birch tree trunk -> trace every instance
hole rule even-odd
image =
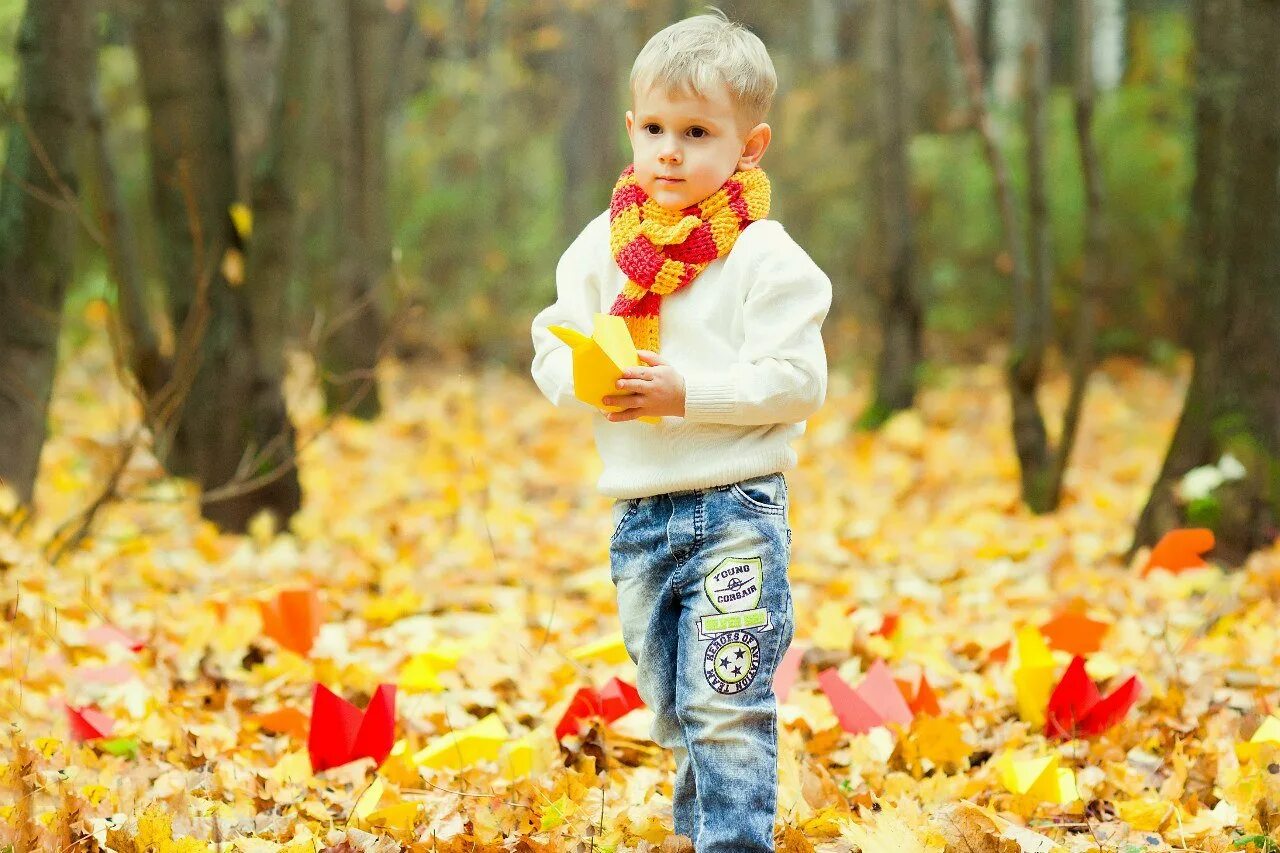
[[[19,80],[8,127],[4,171],[0,178],[0,480],[8,485],[23,504],[31,504],[46,427],[46,421],[56,364],[62,312],[72,273],[71,263],[76,223],[74,206],[78,204],[74,149],[86,108],[88,46],[87,13],[81,0],[29,0],[18,33]]]

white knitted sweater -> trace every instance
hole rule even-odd
[[[794,467],[798,459],[790,443],[805,431],[805,420],[825,402],[828,366],[820,329],[833,299],[830,279],[776,220],[758,220],[741,232],[729,254],[711,263],[689,285],[662,299],[660,326],[661,354],[686,381],[686,416],[662,418],[659,425],[638,421],[610,422],[600,411],[574,397],[571,350],[546,327],[561,324],[591,334],[593,313],[607,313],[627,280],[610,252],[608,210],[588,223],[560,258],[556,271],[557,299],[533,318],[533,378],[544,395],[556,406],[578,408],[593,418],[596,447],[603,465],[596,489],[605,497],[632,498],[719,485]]]

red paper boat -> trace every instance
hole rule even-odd
[[[1075,656],[1050,698],[1046,712],[1046,736],[1061,738],[1088,737],[1100,734],[1121,721],[1139,697],[1141,686],[1136,676],[1130,678],[1106,697],[1102,698],[1086,671],[1084,658]]]
[[[566,736],[577,732],[581,721],[588,718],[602,716],[602,710],[599,695],[594,687],[582,687],[577,691],[555,729],[555,735],[558,741]]]
[[[618,719],[633,709],[644,706],[643,702],[634,686],[614,677],[609,680],[599,692],[603,718],[608,722]]]
[[[372,758],[379,767],[385,761],[393,746],[395,730],[395,684],[380,684],[366,708],[362,711],[317,682],[314,688],[310,730],[308,744],[313,773],[343,765],[365,757]]]
[[[598,691],[592,687],[583,687],[577,691],[555,729],[556,740],[578,732],[582,721],[594,717],[600,717],[606,722],[612,722],[644,704],[634,686],[614,677]]]
[[[68,718],[74,739],[81,742],[103,738],[109,736],[114,727],[114,721],[101,711],[91,706],[76,708],[69,705],[65,705]]]
[[[892,722],[908,727],[914,716],[885,663],[877,659],[857,688],[853,688],[843,681],[834,667],[824,670],[817,675],[820,686],[826,694],[843,729],[851,733],[864,733],[877,726]]]

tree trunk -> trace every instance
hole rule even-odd
[[[565,48],[562,57],[562,75],[565,106],[560,137],[563,189],[562,229],[565,237],[571,239],[595,216],[608,206],[610,192],[622,168],[629,160],[629,148],[625,158],[619,147],[621,114],[617,105],[618,65],[614,49],[616,34],[613,26],[615,11],[606,3],[596,3],[578,9],[576,4],[563,4],[561,26],[565,36]]]
[[[1177,282],[1180,297],[1175,300],[1175,318],[1182,343],[1196,351],[1219,331],[1206,321],[1221,314],[1226,269],[1231,162],[1230,130],[1235,92],[1240,80],[1235,61],[1238,40],[1239,0],[1200,0],[1192,5],[1192,24],[1195,41],[1194,117],[1195,174],[1191,190],[1189,219],[1185,244],[1186,258]]]
[[[975,0],[976,6],[974,16],[978,56],[980,60],[981,79],[984,89],[990,82],[997,55],[997,44],[994,28],[996,0]]]
[[[0,482],[6,483],[24,505],[32,502],[56,363],[62,311],[72,273],[71,263],[76,224],[74,205],[78,205],[74,147],[86,109],[87,15],[80,0],[29,0],[18,33],[19,79],[9,123],[4,172],[0,179]]]
[[[105,113],[99,90],[97,67],[98,52],[96,44],[91,48],[87,86],[90,105],[88,115],[92,192],[96,208],[96,218],[104,241],[103,249],[111,276],[116,286],[124,358],[144,403],[158,396],[169,378],[170,364],[162,352],[157,331],[148,310],[144,280],[138,255],[136,235],[124,203],[109,144]]]
[[[339,251],[334,268],[328,274],[329,288],[320,353],[321,375],[327,410],[366,419],[375,417],[381,411],[375,369],[387,335],[378,296],[389,275],[390,245],[387,204],[386,108],[390,92],[390,48],[394,23],[382,0],[337,0],[335,24],[329,28],[330,79],[329,98],[337,144],[333,211]]]
[[[1225,273],[1219,280],[1212,253],[1217,246],[1199,235],[1198,250],[1208,255],[1198,267],[1216,278],[1205,289],[1206,300],[1200,312],[1207,325],[1197,332],[1196,367],[1173,443],[1136,530],[1134,546],[1151,543],[1167,529],[1189,523],[1215,530],[1219,558],[1236,565],[1255,549],[1269,545],[1277,536],[1280,517],[1280,374],[1274,366],[1280,361],[1280,112],[1274,107],[1280,100],[1280,5],[1272,0],[1240,0],[1239,49],[1231,50],[1231,27],[1219,16],[1231,14],[1221,2],[1202,0],[1196,15],[1197,25],[1215,28],[1196,33],[1204,70],[1214,69],[1216,79],[1223,79],[1233,54],[1239,55],[1239,77],[1227,139],[1233,142],[1225,193],[1208,191],[1196,197],[1200,222],[1212,221],[1225,210],[1221,233],[1226,246]],[[1217,463],[1228,453],[1243,466],[1243,477],[1229,476],[1203,496],[1180,496],[1176,485],[1190,468]],[[1197,164],[1216,168],[1200,158],[1222,153],[1200,139]],[[1212,186],[1223,187],[1215,175],[1207,180]]]
[[[1071,385],[1057,448],[1053,454],[1049,490],[1055,508],[1059,504],[1065,474],[1078,432],[1088,380],[1092,370],[1095,351],[1095,314],[1102,281],[1101,267],[1106,231],[1103,220],[1102,172],[1092,134],[1096,86],[1092,46],[1096,31],[1096,0],[1075,0],[1075,123],[1085,201],[1081,283],[1077,297],[1074,354],[1071,367]]]
[[[880,0],[876,7],[879,24],[877,123],[880,153],[880,211],[884,244],[883,277],[880,289],[882,345],[877,372],[875,398],[861,419],[862,425],[875,428],[893,413],[913,406],[916,392],[916,377],[922,353],[922,308],[914,266],[915,250],[910,201],[910,180],[908,156],[910,110],[907,95],[904,64],[905,42],[904,8],[897,0]]]
[[[288,0],[285,12],[285,43],[278,76],[277,96],[270,113],[265,149],[258,163],[252,183],[253,232],[250,240],[245,277],[252,285],[250,292],[263,374],[283,379],[285,371],[283,357],[288,313],[286,296],[294,273],[299,239],[299,199],[302,169],[314,152],[310,142],[316,125],[314,103],[319,84],[320,58],[324,46],[325,24],[313,0]]]
[[[1014,442],[1020,465],[1023,499],[1034,512],[1047,512],[1056,504],[1056,497],[1050,493],[1049,481],[1051,457],[1044,421],[1036,398],[1046,352],[1050,317],[1051,248],[1046,185],[1047,100],[1049,92],[1048,17],[1048,0],[1028,0],[1028,32],[1024,52],[1026,72],[1026,118],[1030,252],[1029,287],[1015,289],[1013,302],[1014,334],[1008,372]]]
[[[221,0],[193,3],[170,0],[142,0],[135,24],[138,58],[146,103],[150,112],[149,145],[163,265],[176,341],[171,381],[153,407],[162,426],[156,435],[157,453],[171,473],[195,478],[202,488],[202,514],[227,530],[244,530],[254,514],[265,508],[284,523],[299,507],[300,494],[294,457],[293,434],[277,378],[263,373],[250,298],[227,262],[235,260],[233,230],[229,213],[236,185],[231,122],[224,68],[224,37]]]

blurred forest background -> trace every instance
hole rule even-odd
[[[0,368],[34,403],[47,396],[51,366],[33,354],[61,340],[60,358],[74,358],[96,306],[107,307],[166,467],[214,492],[237,476],[241,487],[205,504],[207,516],[236,529],[263,505],[287,517],[300,499],[295,478],[271,473],[291,459],[293,436],[279,387],[287,349],[313,354],[330,410],[371,418],[380,408],[372,367],[383,357],[528,370],[530,316],[554,297],[554,264],[572,236],[607,203],[613,180],[630,159],[623,123],[631,59],[651,33],[703,7],[684,0],[210,0],[196,4],[158,0],[0,0],[0,72],[6,165],[0,240],[34,272],[26,279],[10,260],[0,312]],[[779,71],[769,169],[777,217],[833,278],[836,300],[824,330],[834,370],[875,371],[878,394],[863,420],[870,427],[909,404],[933,365],[1007,359],[1024,496],[1037,511],[1053,508],[1073,426],[1053,448],[1034,397],[1042,365],[1073,363],[1081,380],[1099,357],[1129,356],[1174,369],[1204,323],[1213,270],[1237,261],[1253,272],[1241,276],[1264,307],[1275,299],[1274,251],[1229,262],[1224,215],[1273,232],[1274,190],[1233,206],[1228,193],[1276,181],[1266,108],[1276,51],[1257,34],[1275,26],[1276,4],[1249,0],[725,0],[719,7],[763,37]],[[1276,417],[1245,417],[1259,477],[1234,523],[1221,503],[1152,509],[1155,528],[1183,521],[1237,527],[1244,552],[1273,535]],[[0,419],[2,475],[23,499],[30,497],[44,409],[33,403]],[[1194,466],[1214,463],[1232,441],[1214,434],[1161,475],[1165,487]]]

